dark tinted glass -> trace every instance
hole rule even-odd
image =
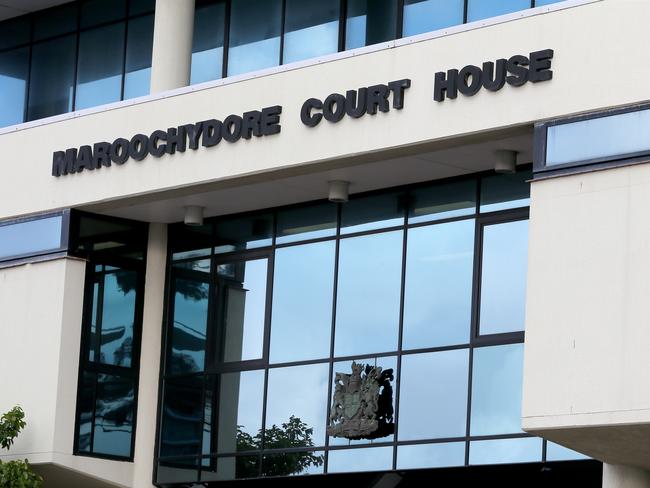
[[[202,400],[203,376],[193,376],[179,379],[170,379],[165,381],[164,390],[164,399],[160,448],[160,457],[171,456],[199,455],[201,451],[203,416],[203,405]]]
[[[528,258],[528,219],[513,222],[484,226],[481,278],[480,334],[492,334],[519,331],[524,330],[525,323],[526,282]]]
[[[470,442],[469,453],[469,461],[470,465],[487,464],[519,463],[541,461],[542,453],[542,439],[538,438],[521,438],[519,439],[505,439],[474,441]]]
[[[336,204],[330,203],[324,204],[292,208],[278,212],[277,217],[276,244],[280,244],[294,242],[302,240],[333,236],[336,234],[337,218],[337,208]]]
[[[28,43],[30,38],[31,20],[30,16],[26,15],[14,18],[1,22],[0,23],[0,49],[4,49]]]
[[[79,4],[78,2],[71,2],[58,7],[53,8],[40,11],[34,17],[34,40],[39,40],[58,35],[69,33],[77,29],[77,11]]]
[[[78,434],[78,450],[82,452],[90,452],[92,447],[91,444],[91,435],[93,428],[93,415],[95,403],[94,398],[96,375],[88,372],[84,372],[81,379],[80,392],[78,404],[79,425]]]
[[[155,0],[128,0],[129,15],[135,15],[145,13],[153,12],[155,8]]]
[[[181,483],[191,483],[199,481],[199,462],[198,458],[179,458],[177,459],[166,459],[159,461],[157,469],[157,482],[162,484]]]
[[[270,356],[270,361],[275,363],[328,357],[330,350],[331,326],[335,256],[335,241],[323,242],[277,249],[275,256]]]
[[[397,469],[416,469],[438,467],[463,466],[465,459],[465,442],[454,442],[452,443],[443,443],[399,446],[397,449]]]
[[[93,445],[93,453],[121,456],[125,457],[130,455],[133,430],[134,382],[131,380],[110,375],[98,374]]]
[[[397,21],[397,11],[398,3],[394,0],[348,0],[346,27],[345,38],[345,49],[351,49],[395,39],[396,35]]]
[[[253,216],[233,219],[221,220],[216,223],[216,238],[217,244],[215,248],[215,253],[229,252],[268,246],[272,245],[273,219],[272,214],[261,214]]]
[[[347,472],[381,471],[388,470],[392,468],[393,447],[371,447],[369,448],[343,449],[330,451],[328,461],[328,473]]]
[[[201,481],[225,481],[229,480],[255,478],[259,477],[260,465],[260,457],[257,455],[253,456],[249,455],[248,456],[224,457],[214,458],[210,460],[209,467],[203,467],[201,471]]]
[[[532,174],[529,170],[512,174],[500,174],[485,177],[481,179],[481,199],[480,212],[488,212],[528,206],[530,202],[530,185],[528,181],[532,178]]]
[[[27,85],[27,80],[29,65],[29,48],[25,47],[10,51],[0,52],[0,106],[2,109],[0,112],[0,127],[22,123],[24,118],[25,101]]]
[[[13,257],[32,254],[37,254],[58,249],[61,247],[62,228],[62,215],[61,215],[23,222],[4,225],[0,225],[0,260],[9,259]]]
[[[411,192],[408,219],[409,223],[418,223],[438,220],[474,214],[476,210],[476,201],[477,183],[475,179],[449,183],[432,185],[415,189]]]
[[[468,22],[474,21],[497,16],[529,8],[531,5],[530,0],[501,0],[497,1],[491,0],[468,0],[468,7],[467,18]]]
[[[391,232],[351,238],[341,240],[340,245],[336,324],[335,333],[335,356],[356,355],[396,350],[399,319],[403,231]]]
[[[129,20],[128,28],[126,62],[126,71],[124,85],[124,99],[128,99],[146,95],[150,93],[150,81],[153,37],[154,15],[150,15]]]
[[[342,207],[341,228],[341,234],[364,231],[400,225],[404,225],[404,214],[406,197],[404,193],[399,192],[352,199]]]
[[[286,0],[285,25],[283,55],[283,63],[288,63],[332,53],[338,51],[339,9],[340,0]]]
[[[81,28],[90,27],[102,23],[106,23],[124,18],[126,14],[126,4],[125,0],[90,0],[81,4]]]
[[[409,36],[440,29],[463,23],[464,11],[464,0],[404,0],[403,28],[403,36]],[[499,3],[499,1],[491,0],[487,0],[491,3]]]
[[[124,23],[119,23],[86,31],[80,33],[79,44],[77,83],[75,106],[76,110],[117,101],[121,99],[122,77],[122,63],[124,52]]]
[[[197,257],[207,256],[211,254],[213,225],[209,223],[199,226],[188,226],[184,224],[177,224],[169,227],[169,239],[172,251],[172,259],[176,260]]]
[[[222,78],[226,2],[224,1],[196,5],[195,13],[191,67],[191,84]]]
[[[270,67],[279,65],[280,59],[280,41],[282,10],[282,0],[232,0],[230,26],[230,44],[228,56],[228,75],[230,76]]]
[[[314,451],[302,451],[300,452],[291,452],[280,454],[267,455],[263,456],[262,467],[262,477],[283,476],[293,476],[315,474],[323,474],[324,457],[324,452]]]
[[[475,220],[466,220],[408,229],[403,342],[403,349],[413,349],[465,343],[469,342],[472,301],[472,286],[474,255],[474,236]]]
[[[76,46],[76,35],[71,35],[36,44],[32,47],[32,65],[29,92],[28,120],[33,120],[72,111],[72,96],[74,79]]]

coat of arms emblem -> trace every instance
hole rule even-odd
[[[393,369],[384,370],[380,367],[360,364],[353,362],[351,374],[337,372],[335,376],[335,387],[327,432],[329,436],[351,439],[374,439],[388,436],[394,432],[392,397],[392,391]]]

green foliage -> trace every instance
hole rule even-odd
[[[14,461],[4,462],[0,461],[0,488],[41,488],[43,479],[41,477],[32,472],[27,460],[16,460]],[[24,418],[24,411],[18,405],[11,410],[0,417],[0,447],[7,449],[11,447],[15,439],[21,431],[26,425]]]

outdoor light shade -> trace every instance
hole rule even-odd
[[[337,203],[346,202],[348,201],[349,193],[349,187],[350,183],[347,181],[337,180],[329,181],[329,195],[328,197],[329,201]]]
[[[199,226],[203,224],[203,217],[204,207],[200,206],[188,206],[184,207],[184,211],[185,209],[184,222],[185,224],[191,226]]]
[[[496,157],[495,170],[498,173],[515,173],[516,171],[517,152],[510,150],[498,150],[494,152]]]

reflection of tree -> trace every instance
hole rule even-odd
[[[243,451],[262,450],[262,439],[264,435],[264,450],[270,450],[275,449],[306,448],[314,446],[312,438],[313,429],[296,417],[292,415],[287,423],[282,423],[280,427],[273,425],[264,431],[260,430],[257,435],[253,436],[246,432],[239,425],[237,432],[237,451]],[[262,476],[284,476],[301,473],[310,466],[322,466],[324,456],[305,451],[276,454],[270,454],[264,457],[262,469]],[[237,461],[237,477],[252,478],[259,476],[259,458],[250,456],[238,456]]]

